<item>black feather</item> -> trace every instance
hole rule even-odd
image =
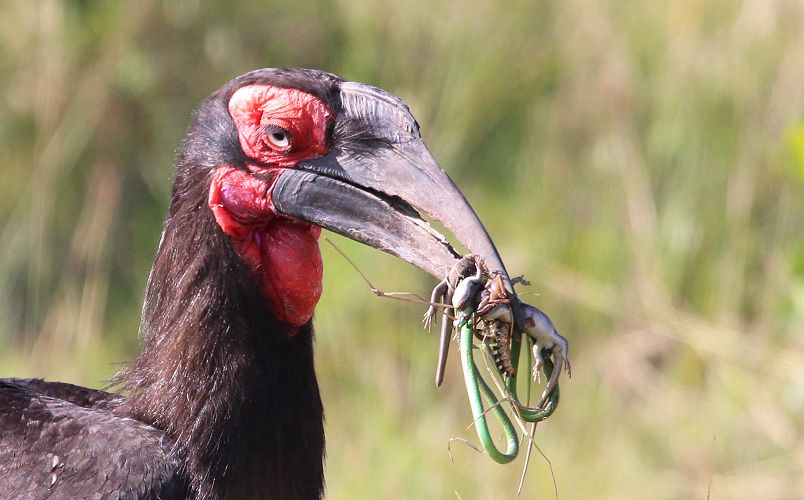
[[[222,87],[199,106],[179,157],[168,217],[147,286],[141,329],[143,344],[141,355],[112,379],[126,396],[34,379],[0,381],[0,498],[247,498],[316,499],[323,493],[323,411],[313,365],[313,331],[310,322],[292,336],[288,326],[271,317],[253,279],[206,207],[211,173],[218,164],[243,165],[244,157],[226,104],[235,90],[244,84],[261,83],[297,88],[315,95],[337,111],[339,77],[316,70],[264,69],[238,77]]]
[[[47,396],[28,387],[27,381],[0,380],[0,497],[5,498],[153,498],[170,499],[186,497],[186,490],[179,460],[171,452],[173,443],[160,431],[134,419],[117,417],[108,410],[91,406],[93,398],[108,400],[100,395],[94,396],[81,387],[73,392],[64,384],[51,387],[40,381],[34,385],[46,392],[50,390],[65,397],[61,399]],[[74,404],[66,400],[75,397],[88,406]]]

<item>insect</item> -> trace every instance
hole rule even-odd
[[[511,306],[511,302],[500,275],[496,275],[487,281],[480,295],[480,300],[476,312],[486,325],[486,329],[492,338],[492,352],[496,367],[510,376],[516,376],[516,370],[511,361],[511,345],[513,321]]]
[[[549,317],[536,307],[516,301],[522,323],[516,332],[513,327],[514,317],[512,300],[500,273],[490,273],[482,259],[476,255],[467,255],[458,261],[432,292],[430,306],[424,316],[424,324],[428,329],[436,314],[436,303],[452,304],[452,308],[445,309],[439,344],[438,363],[436,371],[436,385],[440,385],[443,380],[445,366],[449,350],[450,335],[453,327],[459,327],[471,317],[478,324],[472,325],[475,337],[489,346],[494,363],[499,371],[511,377],[516,376],[516,368],[512,361],[512,340],[520,340],[519,336],[523,333],[529,336],[533,342],[533,353],[535,360],[532,377],[537,378],[545,363],[544,358],[545,354],[554,358],[555,364],[542,395],[540,405],[553,390],[561,373],[565,370],[571,377],[571,367],[568,355],[568,342],[557,331]],[[522,277],[516,277],[511,282],[529,283]],[[454,313],[454,322],[449,321],[449,312]]]
[[[452,303],[455,316],[454,326],[458,327],[474,313],[482,323],[482,328],[473,328],[477,339],[488,342],[496,368],[512,377],[517,373],[511,361],[511,342],[513,326],[513,317],[510,300],[501,275],[497,273],[491,274],[482,259],[475,255],[468,255],[461,259],[448,274],[446,278],[436,286],[431,297],[433,303],[445,297]],[[445,321],[442,325],[441,339],[439,346],[439,362],[437,368],[436,384],[440,385],[449,348],[450,326]],[[425,324],[429,325],[435,313],[435,309],[432,305],[425,315]]]

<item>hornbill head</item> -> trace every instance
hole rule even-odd
[[[207,202],[217,224],[255,276],[274,316],[293,327],[308,323],[321,293],[322,266],[317,240],[322,227],[401,258],[441,279],[461,255],[419,213],[443,224],[466,249],[485,258],[490,270],[506,273],[490,237],[469,203],[428,151],[422,139],[417,123],[402,100],[380,89],[315,70],[283,69],[260,69],[238,77],[209,97],[199,108],[179,162],[179,177],[186,174],[182,169],[203,169],[209,180]]]

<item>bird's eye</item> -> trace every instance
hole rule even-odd
[[[270,143],[270,145],[279,150],[288,150],[292,144],[291,137],[288,131],[280,126],[270,125],[265,128],[265,135],[266,141]]]

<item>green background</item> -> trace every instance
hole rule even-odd
[[[97,387],[138,350],[137,327],[143,289],[167,207],[174,159],[194,106],[225,81],[252,68],[271,66],[317,67],[390,90],[408,103],[431,150],[476,207],[513,274],[524,273],[533,283],[524,299],[547,311],[570,344],[575,377],[563,383],[560,409],[537,433],[537,443],[552,465],[560,498],[793,498],[804,488],[804,3],[778,0],[581,1],[457,2],[333,0],[324,2],[74,1],[4,1],[0,17],[0,144],[4,164],[0,180],[0,376],[43,376]],[[456,355],[452,358],[443,388],[433,387],[436,339],[419,328],[424,307],[374,297],[354,270],[325,244],[325,292],[317,311],[317,366],[327,413],[329,498],[508,498],[514,496],[523,460],[502,467],[458,442],[447,452],[449,437],[475,438]],[[334,237],[380,289],[428,294],[434,280],[398,260]],[[535,456],[523,491],[526,498],[554,497],[548,462]]]

